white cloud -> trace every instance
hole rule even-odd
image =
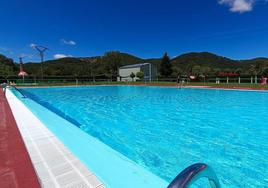
[[[256,1],[257,0],[218,0],[219,4],[226,5],[230,7],[230,11],[233,12],[237,12],[241,13],[248,12],[252,10],[254,5]]]
[[[72,57],[72,55],[59,54],[55,54],[54,57],[55,59],[59,59],[68,57]]]
[[[33,48],[38,45],[35,45],[37,44],[32,43],[29,45],[32,49]]]
[[[76,42],[72,40],[69,40],[61,39],[61,42],[66,45],[76,45]]]

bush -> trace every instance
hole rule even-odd
[[[136,77],[138,77],[141,81],[144,77],[144,73],[141,71],[136,73]]]
[[[134,79],[136,76],[132,71],[130,75],[130,76],[132,79],[133,82],[134,80]]]

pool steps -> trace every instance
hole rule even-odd
[[[194,182],[201,178],[207,178],[209,182],[211,188],[220,188],[220,184],[216,175],[212,168],[205,164],[201,163],[196,163],[198,164],[194,164],[188,167],[179,174],[171,183],[168,187],[169,188],[187,188],[191,186]]]
[[[11,87],[15,89],[17,91],[22,95],[22,98],[27,98],[27,96],[19,89],[15,86],[11,85],[8,86]],[[6,89],[6,88],[5,87],[5,89]]]

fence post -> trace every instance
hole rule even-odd
[[[257,84],[257,76],[255,76],[255,84]]]
[[[251,75],[251,84],[253,84],[253,77]]]
[[[229,77],[228,76],[226,82],[228,85],[229,81]]]
[[[241,78],[239,76],[238,81],[239,85],[241,82]]]
[[[220,78],[216,77],[216,84],[220,84]]]

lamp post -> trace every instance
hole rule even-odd
[[[23,84],[25,80],[25,78],[24,80],[25,76],[29,75],[23,70],[23,63],[22,58],[24,57],[19,57],[20,65],[20,71],[18,75],[18,76],[22,76],[23,80]]]
[[[43,68],[44,54],[45,51],[49,49],[48,48],[43,46],[37,45],[32,45],[32,47],[38,51],[41,59],[41,78],[43,81]]]
[[[150,62],[149,67],[150,80],[149,78],[150,82],[152,82],[152,66]]]

